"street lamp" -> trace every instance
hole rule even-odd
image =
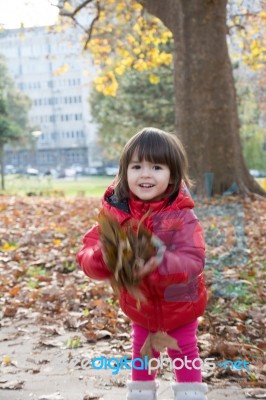
[[[38,130],[34,130],[36,131],[32,131],[31,134],[33,136],[34,140],[34,162],[36,168],[37,166],[37,141],[40,136],[41,136],[42,132]]]
[[[32,132],[31,131],[32,137],[33,135],[36,139],[43,133],[41,131],[37,130]]]

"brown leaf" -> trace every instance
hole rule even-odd
[[[153,358],[152,354],[152,349],[157,350],[155,351],[161,352],[168,348],[177,350],[181,353],[181,350],[178,345],[177,340],[172,337],[165,332],[160,331],[155,333],[150,333],[147,338],[142,347],[140,352],[142,357],[147,356],[150,358]]]
[[[98,394],[86,394],[83,398],[83,400],[99,400],[103,399],[102,394],[96,395]]]
[[[20,287],[16,286],[17,287],[13,287],[10,291],[10,295],[13,297],[17,295],[21,289]]]
[[[177,340],[172,337],[165,332],[157,332],[154,334],[152,334],[151,341],[152,347],[156,350],[160,352],[164,350],[166,348],[174,349],[180,351],[181,353],[181,350],[178,345]]]
[[[93,331],[83,330],[82,333],[86,338],[88,342],[92,342],[93,343],[97,342],[97,337],[95,332]]]
[[[6,306],[4,310],[3,315],[6,317],[13,317],[15,316],[17,312],[17,308],[16,308],[12,306]]]

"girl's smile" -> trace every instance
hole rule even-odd
[[[145,160],[139,161],[137,155],[134,154],[130,163],[127,170],[127,175],[128,185],[131,192],[140,199],[144,201],[158,200],[162,197],[166,190],[170,182],[170,168],[166,165],[153,163]]]

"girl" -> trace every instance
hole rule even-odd
[[[133,359],[141,357],[140,351],[149,334],[163,331],[176,340],[180,350],[166,349],[173,362],[176,381],[172,383],[175,400],[206,400],[207,385],[202,382],[199,359],[196,334],[198,317],[203,314],[206,304],[206,291],[203,274],[205,251],[202,229],[193,211],[194,203],[186,187],[189,182],[187,174],[187,160],[184,148],[176,136],[154,128],[145,128],[129,140],[122,153],[118,175],[113,183],[105,192],[102,203],[103,210],[112,214],[124,227],[130,220],[139,221],[147,213],[143,225],[153,233],[156,242],[161,244],[157,254],[149,259],[140,271],[141,281],[139,287],[146,300],[139,305],[135,298],[124,288],[119,296],[120,307],[132,321]],[[92,228],[84,237],[82,249],[77,253],[77,259],[85,274],[93,279],[101,280],[113,278],[104,261],[105,257],[99,237],[99,225]],[[127,400],[157,400],[157,393],[156,371],[150,374],[148,370],[134,367],[132,371],[132,380],[127,382],[128,391]],[[158,358],[160,353],[153,349],[153,357]]]

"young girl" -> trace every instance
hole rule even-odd
[[[161,244],[156,257],[152,256],[143,267],[140,273],[141,281],[139,287],[146,300],[140,303],[124,288],[118,297],[122,310],[132,321],[132,342],[133,354],[132,359],[141,358],[140,350],[150,333],[165,332],[177,341],[180,350],[167,349],[169,357],[179,362],[173,362],[176,381],[172,383],[175,400],[204,400],[207,387],[202,381],[199,359],[196,333],[198,324],[197,319],[204,311],[206,304],[206,291],[203,274],[205,251],[202,229],[193,211],[194,204],[185,184],[189,184],[187,173],[187,160],[184,148],[176,136],[154,128],[145,128],[129,140],[121,154],[119,172],[114,182],[105,192],[102,203],[103,210],[113,215],[122,226],[126,226],[129,221],[139,221],[147,213],[143,223],[146,228],[152,232],[156,242]],[[93,279],[101,280],[113,278],[106,265],[99,234],[99,228],[97,224],[84,236],[82,249],[77,254],[78,261],[85,274]],[[156,371],[151,374],[146,369],[132,368],[132,380],[127,382],[128,391],[127,400],[157,400],[157,393]],[[160,353],[153,349],[153,357],[158,358]]]

